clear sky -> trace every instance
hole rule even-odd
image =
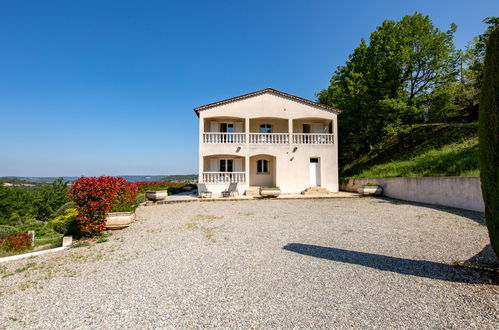
[[[366,37],[385,19],[397,20],[416,11],[429,15],[437,27],[447,30],[452,22],[458,25],[455,41],[457,48],[463,48],[470,39],[484,31],[483,17],[499,15],[499,0],[365,1],[270,1],[189,1],[23,0],[0,0],[0,176],[44,176],[184,174],[197,172],[197,118],[192,109],[197,106],[269,87],[314,100],[315,93],[326,87],[335,68],[343,63],[362,37]]]

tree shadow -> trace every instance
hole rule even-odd
[[[375,269],[397,273],[405,275],[409,275],[439,280],[454,282],[485,284],[489,284],[497,281],[497,273],[488,271],[476,270],[465,267],[456,266],[435,262],[423,260],[415,260],[362,252],[336,248],[297,243],[289,243],[282,248],[285,250],[318,258],[339,262],[358,265]]]
[[[410,205],[428,208],[445,212],[464,217],[474,221],[482,225],[485,225],[485,217],[484,213],[475,211],[460,209],[449,207],[424,203],[407,201],[395,199],[383,196],[373,197],[378,200],[377,203],[387,203],[397,205]]]

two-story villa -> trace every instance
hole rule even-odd
[[[298,193],[310,187],[322,187],[332,192],[338,192],[337,118],[340,110],[269,88],[199,107],[194,109],[199,118],[199,182],[205,183],[210,191],[218,193],[227,188],[229,182],[238,182],[240,192],[250,192],[261,186],[278,186],[283,193]]]

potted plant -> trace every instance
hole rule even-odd
[[[168,195],[168,194],[167,190],[163,190],[159,191],[146,191],[145,196],[149,201],[153,201],[154,202],[165,199]]]
[[[260,188],[260,195],[263,197],[277,197],[280,195],[281,191],[279,187],[275,186],[263,186],[261,187]]]
[[[380,185],[372,183],[368,183],[357,189],[358,193],[359,193],[363,195],[381,195],[383,191],[383,189]]]

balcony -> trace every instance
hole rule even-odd
[[[203,135],[203,143],[210,144],[246,144],[246,133],[233,133],[205,132]],[[292,133],[292,144],[325,145],[334,144],[334,134],[322,133]],[[290,134],[286,133],[249,133],[249,144],[284,145],[290,143]]]
[[[218,144],[222,143],[227,144],[244,144],[246,139],[244,138],[246,137],[245,133],[236,133],[232,132],[228,133],[213,132],[211,133],[203,133],[203,143],[214,144]]]
[[[246,176],[245,172],[203,172],[202,174],[202,178],[204,183],[232,183],[230,182],[245,183],[246,181],[245,175]]]

